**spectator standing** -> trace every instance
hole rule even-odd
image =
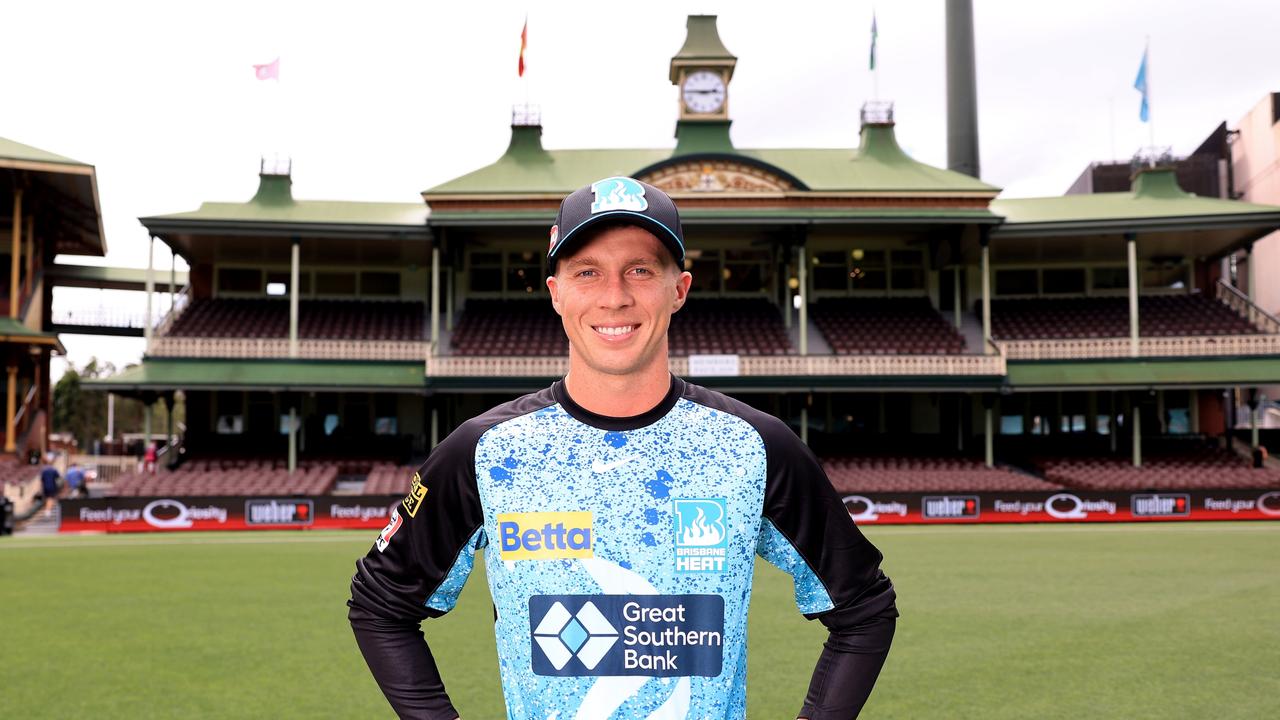
[[[65,475],[67,486],[72,497],[87,497],[87,489],[85,486],[85,473],[78,463],[72,462]]]

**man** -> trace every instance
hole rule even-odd
[[[668,325],[687,298],[692,276],[682,270],[684,243],[676,206],[662,191],[630,178],[608,178],[574,192],[563,201],[550,237],[548,290],[569,340],[569,373],[549,388],[507,403],[461,425],[433,451],[367,556],[357,561],[349,613],[359,646],[384,694],[401,717],[452,720],[457,717],[418,625],[451,610],[480,550],[484,547],[508,717],[518,720],[636,718],[743,718],[745,714],[746,624],[755,553],[793,575],[798,608],[830,629],[800,715],[811,720],[847,720],[859,714],[887,654],[897,614],[893,586],[878,568],[882,556],[857,530],[815,458],[783,422],[734,400],[674,377],[668,371]]]
[[[70,496],[74,498],[77,497],[88,497],[88,492],[85,483],[85,474],[83,470],[77,462],[72,462],[67,471],[65,477]]]

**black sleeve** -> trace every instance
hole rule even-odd
[[[782,535],[807,566],[798,569],[806,578],[796,577],[798,598],[806,583],[819,586],[830,600],[830,608],[806,613],[806,617],[819,619],[830,631],[816,667],[799,717],[815,720],[848,720],[857,716],[869,696],[890,648],[897,616],[894,586],[880,569],[882,555],[857,528],[823,470],[819,461],[786,425],[772,417],[756,425],[764,438],[768,456],[768,474],[763,511],[764,518]]]
[[[423,467],[414,475],[410,493],[395,509],[390,521],[366,556],[358,560],[352,581],[348,615],[359,647],[377,683],[399,717],[428,720],[454,720],[458,715],[447,695],[434,660],[420,629],[421,620],[442,615],[451,609],[482,540],[482,512],[474,477],[474,447],[479,435],[465,425],[433,450]]]

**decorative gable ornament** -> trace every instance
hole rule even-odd
[[[785,193],[794,189],[793,184],[787,180],[761,168],[729,160],[673,162],[655,170],[640,179],[668,193]]]

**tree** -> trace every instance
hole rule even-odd
[[[116,370],[109,362],[100,366],[95,356],[79,371],[70,366],[53,388],[53,407],[51,427],[54,432],[69,432],[75,439],[79,447],[86,450],[92,447],[92,441],[105,435],[107,401],[105,393],[86,391],[82,386],[81,380],[113,374]]]

